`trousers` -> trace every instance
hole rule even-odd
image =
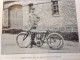
[[[32,33],[31,36],[31,46],[34,45],[35,45],[35,40],[34,42],[36,34],[37,33]],[[35,31],[36,27],[32,27],[31,29],[33,30],[34,29]]]

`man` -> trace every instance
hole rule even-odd
[[[34,12],[35,8],[31,8],[31,9],[29,17],[29,24],[30,30],[35,30],[37,28],[38,24],[38,23],[40,19]],[[30,48],[34,47],[32,46],[35,45],[36,45],[35,40],[34,42],[35,36],[37,34],[33,33],[31,35],[31,44]]]

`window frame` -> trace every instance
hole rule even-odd
[[[57,16],[59,15],[59,7],[58,2],[59,1],[55,0],[50,2],[52,2],[52,15]],[[56,2],[57,2],[57,3],[56,4]]]

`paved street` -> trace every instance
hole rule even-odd
[[[42,53],[67,53],[67,52],[71,53],[80,52],[80,47],[78,42],[66,41],[64,41],[64,45],[62,49],[60,50],[52,50],[48,47],[46,43],[41,47],[34,46],[33,48],[28,48],[30,47],[26,48],[21,48],[17,45],[16,40],[16,38],[17,34],[2,34],[2,38],[1,43],[2,41],[1,47],[2,45],[1,50],[2,55],[3,54],[7,54],[5,55],[10,54],[27,54],[34,53],[32,54],[39,53],[37,54]]]

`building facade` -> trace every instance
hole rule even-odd
[[[78,32],[77,22],[76,11],[75,0],[4,0],[3,16],[3,28],[10,29],[26,29],[26,27],[28,24],[28,18],[30,11],[30,9],[29,4],[33,4],[33,6],[35,9],[35,13],[40,17],[40,21],[38,25],[38,28],[36,29],[43,30],[51,29],[55,31],[66,32]]]

